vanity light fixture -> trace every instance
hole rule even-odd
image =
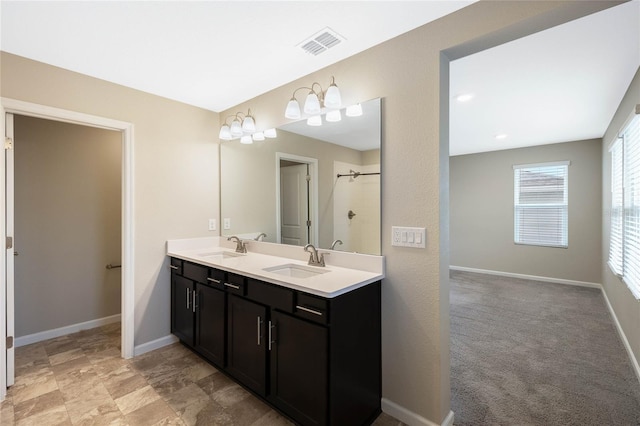
[[[309,91],[304,104],[303,111],[306,115],[314,116],[318,115],[322,112],[322,108],[333,110],[342,108],[341,94],[335,82],[335,79],[332,75],[330,85],[325,91],[320,84],[316,82],[312,83],[311,87],[301,87],[294,90],[292,97],[288,103],[285,112],[285,117],[289,119],[299,119],[302,117],[300,106],[296,97],[296,93],[300,90],[305,89]]]
[[[466,94],[461,94],[455,97],[457,101],[462,103],[470,101],[475,96],[471,93],[464,93]]]
[[[239,112],[226,118],[224,124],[220,127],[219,138],[222,140],[227,140],[240,139],[240,142],[244,144],[250,144],[254,141],[262,141],[266,138],[275,138],[277,134],[275,129],[270,129],[263,131],[257,131],[255,121],[250,109],[246,114]],[[229,119],[232,119],[230,124],[228,124]]]
[[[347,117],[355,117],[362,116],[363,112],[362,107],[360,103],[357,104],[348,106],[345,113]]]

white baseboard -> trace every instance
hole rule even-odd
[[[385,398],[381,398],[381,405],[382,411],[410,426],[453,426],[454,414],[451,410],[440,425],[433,422]]]
[[[616,328],[625,348],[627,352],[636,376],[640,382],[640,366],[635,356],[628,340],[626,336],[611,304],[606,293],[603,288],[602,293],[611,316],[613,318]]]
[[[111,316],[88,321],[54,329],[15,338],[15,346],[19,347],[58,337],[74,333],[80,331],[94,328],[121,321],[121,314],[117,314]]]
[[[163,347],[177,342],[180,340],[175,336],[171,334],[166,336],[165,336],[143,344],[135,346],[134,351],[134,356],[138,356],[143,354]]]
[[[562,284],[594,288],[602,289],[602,285],[600,283],[596,283],[572,280],[538,276],[497,271],[449,265],[450,270],[477,273],[500,276],[525,279],[539,281]]]

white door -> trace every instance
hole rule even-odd
[[[6,198],[5,203],[5,234],[7,238],[5,255],[6,259],[6,330],[7,342],[6,365],[6,385],[10,386],[14,384],[15,373],[14,368],[14,256],[15,252],[14,229],[14,152],[15,142],[14,137],[13,114],[7,113],[5,121],[6,144],[10,143],[10,146],[5,146],[5,169],[6,173],[5,180],[5,194]]]
[[[280,168],[281,200],[281,243],[300,246],[306,245],[309,241],[309,230],[310,224],[309,211],[308,182],[308,168],[307,164],[299,164]]]

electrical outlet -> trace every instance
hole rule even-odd
[[[223,221],[223,228],[226,230],[230,230],[231,228],[231,219],[229,218],[224,218]]]
[[[209,219],[208,223],[208,227],[209,231],[215,231],[216,229],[216,219],[214,218],[210,219]]]
[[[392,226],[392,246],[408,247],[415,248],[426,248],[426,228],[410,227],[404,227]]]

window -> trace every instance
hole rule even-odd
[[[550,163],[523,165],[514,166],[514,240],[516,244],[520,244],[567,248],[568,242],[568,161]]]
[[[610,220],[611,226],[609,256],[608,264],[614,273],[621,276],[636,298],[640,300],[640,115],[636,114],[624,128],[618,139],[611,146],[611,201]]]

